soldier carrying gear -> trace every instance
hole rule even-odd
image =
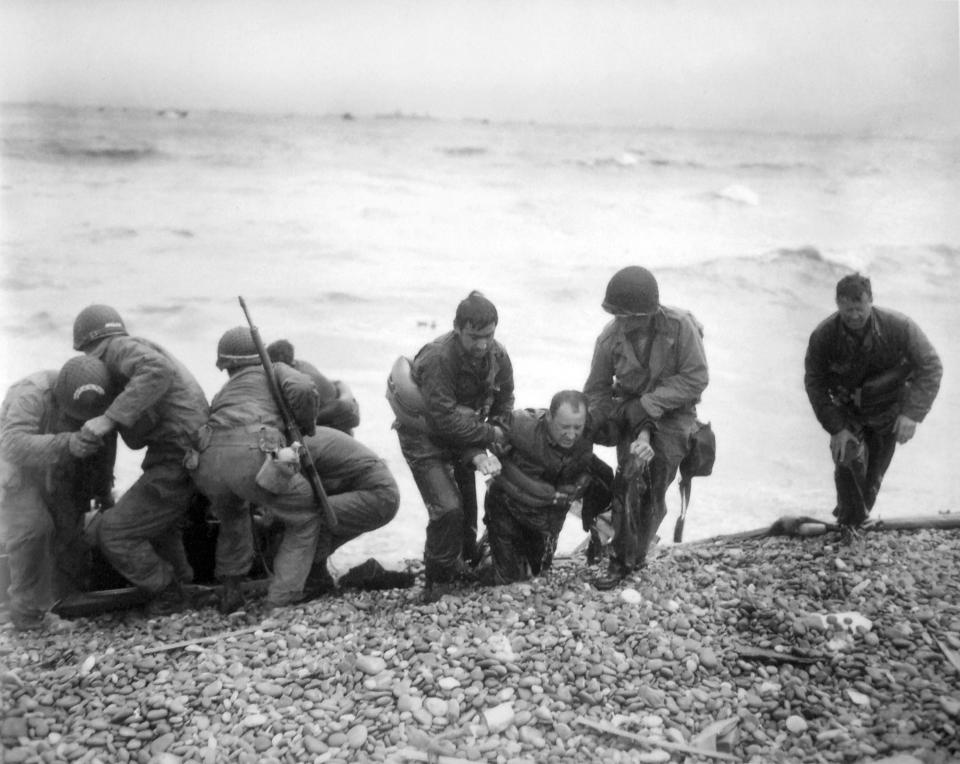
[[[0,534],[5,540],[10,566],[10,611],[14,627],[21,630],[60,630],[69,626],[48,611],[85,576],[86,552],[80,541],[82,517],[92,500],[104,501],[111,494],[115,436],[104,438],[77,432],[85,417],[101,415],[114,398],[108,371],[100,361],[83,355],[69,360],[60,371],[40,371],[14,384],[8,391],[0,410],[0,498]]]
[[[75,350],[81,351],[94,342],[108,336],[128,334],[123,321],[118,312],[110,306],[97,304],[89,306],[81,311],[75,320],[73,330],[74,341],[73,346]]]
[[[589,403],[593,442],[617,447],[618,467],[615,481],[612,517],[615,530],[608,573],[594,581],[596,588],[609,589],[646,564],[646,556],[666,511],[665,493],[690,447],[691,437],[698,428],[695,406],[708,383],[708,371],[702,340],[702,328],[690,312],[660,305],[657,281],[647,269],[633,265],[619,270],[609,281],[602,307],[614,317],[597,339],[590,371],[584,387]],[[641,491],[635,490],[641,485],[632,477],[644,477]]]
[[[117,310],[105,305],[91,305],[80,312],[74,323],[74,346],[102,362],[118,385],[116,397],[104,413],[84,421],[83,432],[98,438],[117,431],[131,450],[146,449],[141,476],[100,519],[93,532],[101,551],[116,570],[151,598],[150,611],[158,614],[180,608],[184,596],[180,584],[192,580],[193,574],[183,544],[181,527],[196,492],[185,464],[191,454],[193,436],[206,420],[209,409],[205,394],[189,371],[163,347],[146,339],[130,336]]]

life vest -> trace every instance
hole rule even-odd
[[[399,356],[393,366],[387,380],[386,398],[400,425],[422,432],[429,432],[431,429],[426,417],[426,405],[420,390],[412,378],[412,367],[410,359],[404,356]]]

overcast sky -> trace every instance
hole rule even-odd
[[[5,0],[0,7],[0,96],[3,100],[260,111],[370,114],[396,111],[451,117],[774,129],[907,131],[954,126],[960,121],[960,75],[957,0],[471,0],[313,0]]]

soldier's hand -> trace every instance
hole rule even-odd
[[[839,464],[843,462],[847,449],[849,443],[858,444],[859,442],[855,435],[847,429],[843,429],[837,433],[831,435],[830,446],[832,456],[835,463]]]
[[[637,460],[641,466],[648,464],[653,458],[655,454],[654,450],[649,442],[649,435],[645,430],[630,445],[630,452]]]
[[[93,438],[81,432],[72,432],[68,442],[70,454],[77,458],[85,458],[94,454],[101,446],[101,442],[100,438]]]
[[[917,426],[917,422],[901,414],[894,423],[894,433],[899,444],[904,444],[911,440],[915,434]]]
[[[115,427],[115,423],[109,416],[102,415],[86,421],[83,426],[82,432],[101,438],[111,432]]]
[[[478,472],[485,476],[495,477],[501,473],[501,465],[499,459],[491,454],[485,453],[477,455],[473,460],[473,463]]]

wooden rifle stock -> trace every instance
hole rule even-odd
[[[243,297],[241,295],[238,299],[250,329],[252,337],[266,374],[271,394],[281,414],[289,441],[301,443],[300,460],[301,467],[309,482],[317,505],[321,510],[330,529],[336,529],[338,525],[337,519],[330,505],[318,472],[288,403],[284,397],[272,362],[261,339],[258,328],[253,322]]]

